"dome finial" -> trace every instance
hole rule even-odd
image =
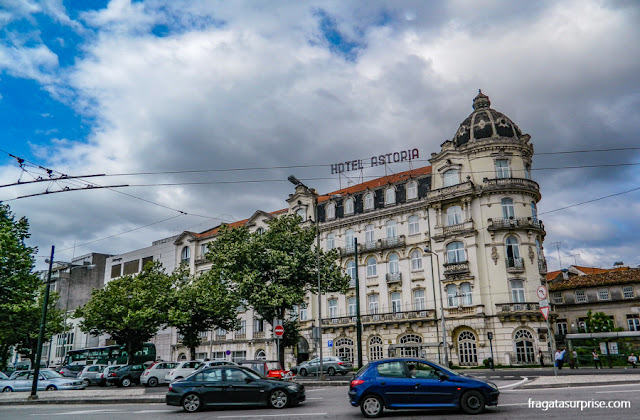
[[[473,109],[476,110],[487,108],[489,108],[491,103],[488,96],[482,93],[481,89],[479,89],[479,91],[478,95],[474,98],[473,103]]]

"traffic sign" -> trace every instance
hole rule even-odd
[[[328,340],[328,347],[333,347],[333,340]]]
[[[539,302],[539,306],[542,307],[548,307],[549,305],[549,303],[547,299],[543,299],[545,300],[540,300]]]
[[[274,329],[274,334],[278,337],[282,337],[284,334],[284,329],[282,325],[277,325]]]
[[[225,354],[228,355],[232,354],[231,353],[231,351],[230,350],[226,350]]]
[[[540,285],[537,289],[537,295],[539,299],[539,300],[543,300],[547,299],[548,293],[548,291],[545,285]]]
[[[540,308],[540,312],[541,312],[545,320],[548,320],[549,310],[550,309],[549,306],[541,306]]]

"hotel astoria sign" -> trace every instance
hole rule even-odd
[[[390,163],[397,163],[414,160],[419,158],[419,153],[418,149],[410,149],[408,150],[404,150],[397,152],[393,152],[376,156],[372,156],[369,161],[365,160],[364,162],[360,159],[331,164],[331,174],[347,172],[357,170],[361,170],[365,168],[389,164]]]

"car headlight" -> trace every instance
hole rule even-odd
[[[292,391],[297,392],[299,388],[299,386],[295,384],[289,384],[291,385],[287,385],[286,388]]]
[[[498,390],[498,386],[494,383],[489,381],[485,382],[493,389],[497,391]]]

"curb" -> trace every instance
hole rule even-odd
[[[111,404],[144,403],[165,403],[165,397],[163,394],[160,398],[152,398],[148,397],[136,398],[117,398],[75,399],[41,399],[31,400],[25,399],[6,401],[0,401],[0,406],[11,405],[28,405],[71,404]]]
[[[639,382],[636,380],[632,381],[618,381],[614,382],[608,381],[600,381],[584,383],[573,383],[551,384],[524,384],[517,388],[519,389],[534,389],[557,388],[572,388],[594,386],[608,385],[631,384],[636,384]]]

